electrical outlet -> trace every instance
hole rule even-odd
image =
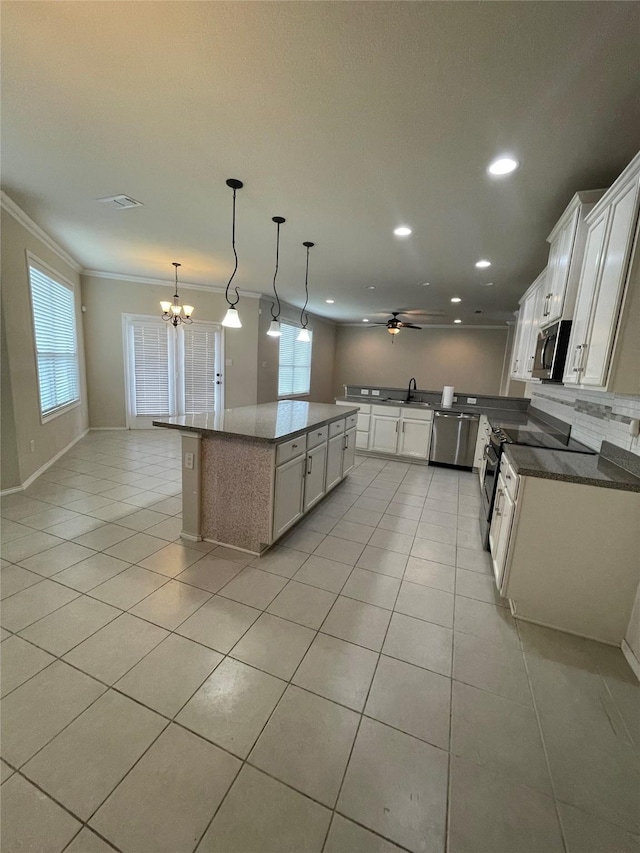
[[[477,402],[477,398],[473,397],[468,397],[467,399],[467,403],[470,404],[476,404]]]
[[[453,396],[453,403],[457,403],[458,399],[457,396]]]
[[[186,469],[193,470],[194,466],[194,455],[191,451],[184,454],[184,466]]]
[[[229,359],[225,359],[225,365],[226,367],[230,367],[234,364],[233,363],[232,359],[228,358]]]
[[[371,392],[372,396],[380,396],[380,390],[372,390]]]
[[[35,440],[31,440],[30,443],[30,451],[33,452],[35,451]]]
[[[360,392],[361,395],[369,395],[369,390],[367,389],[361,389]]]
[[[266,368],[267,366],[267,362],[263,360],[262,363],[262,368]]]

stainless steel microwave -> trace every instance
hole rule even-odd
[[[571,328],[571,321],[560,321],[539,332],[536,344],[532,377],[550,382],[562,382]]]

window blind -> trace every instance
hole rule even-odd
[[[41,269],[30,265],[29,270],[37,362],[41,415],[50,415],[62,407],[79,400],[79,380],[74,293],[70,287],[55,279]]]
[[[300,330],[298,327],[281,322],[280,328],[282,333],[279,340],[279,360],[278,393],[279,397],[306,394],[310,392],[311,354],[312,342],[300,342],[296,340]]]
[[[168,330],[166,325],[152,321],[142,322],[133,323],[131,329],[133,348],[133,373],[135,416],[158,416],[170,414],[170,387]]]
[[[197,326],[191,326],[182,329],[184,337],[184,414],[193,414],[214,410],[215,406],[216,387],[215,342],[215,330]]]

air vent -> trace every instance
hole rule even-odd
[[[124,209],[142,206],[144,204],[126,195],[121,194],[116,196],[100,198],[96,200],[110,209]]]

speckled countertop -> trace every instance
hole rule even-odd
[[[351,409],[344,406],[300,401],[281,401],[259,405],[227,409],[217,415],[212,412],[190,415],[162,418],[153,421],[154,426],[190,431],[205,434],[216,434],[240,436],[267,442],[278,442],[294,437],[314,428],[344,417],[357,411],[356,405]]]
[[[461,405],[455,404],[448,408],[444,408],[439,404],[412,403],[408,404],[398,400],[382,400],[375,398],[349,396],[336,399],[340,401],[353,403],[354,406],[369,405],[396,407],[408,412],[414,409],[430,409],[434,411],[439,411],[486,415],[493,426],[516,426],[526,424],[529,418],[527,411],[482,406],[478,405]]]
[[[612,489],[640,492],[640,477],[615,464],[602,455],[591,455],[579,453],[572,453],[512,444],[504,444],[503,451],[518,475],[561,481],[578,483]]]

